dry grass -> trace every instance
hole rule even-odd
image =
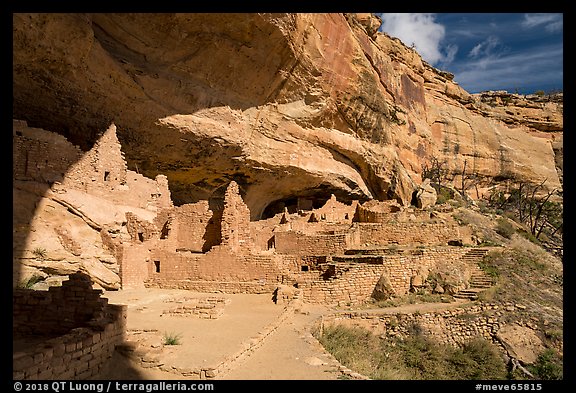
[[[386,339],[378,338],[369,331],[359,327],[349,327],[340,325],[325,326],[323,337],[319,337],[320,342],[344,365],[372,379],[401,380],[435,380],[506,379],[507,375],[506,365],[494,346],[484,339],[476,339],[471,341],[462,348],[454,348],[450,346],[437,344],[427,339],[416,331],[408,338],[403,340],[390,338]]]

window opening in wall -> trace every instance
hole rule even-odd
[[[328,280],[335,276],[336,274],[336,269],[335,265],[329,264],[325,269],[321,276],[324,280]]]
[[[25,173],[23,174],[28,175],[29,156],[29,154],[27,150],[25,153]]]
[[[109,179],[110,172],[109,171],[105,171],[104,174],[104,181],[108,181]]]
[[[276,248],[275,247],[275,236],[272,236],[267,242],[268,249]]]
[[[144,241],[144,237],[143,232],[138,232],[138,238],[140,242],[143,242]]]
[[[301,271],[305,272],[309,271],[309,266],[307,265],[302,265],[301,267]]]
[[[167,221],[163,226],[161,232],[160,239],[167,239],[169,234],[170,229],[169,226],[169,222]]]
[[[160,273],[160,261],[156,260],[154,262],[155,273]]]

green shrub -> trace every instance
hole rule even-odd
[[[489,276],[493,278],[497,278],[499,275],[499,271],[497,267],[493,265],[490,261],[492,261],[492,257],[487,258],[486,256],[484,259],[479,262],[478,261],[478,265],[483,272]]]
[[[35,284],[44,280],[45,279],[41,276],[37,275],[33,275],[26,280],[22,282],[19,286],[20,288],[31,289]]]
[[[444,186],[438,186],[436,189],[437,193],[437,197],[436,204],[439,205],[446,203],[448,201],[453,198],[453,191],[448,188]]]
[[[529,232],[527,231],[521,230],[517,232],[522,236],[531,242],[537,245],[541,246],[541,242],[536,238],[536,236]]]
[[[517,263],[528,268],[542,272],[542,271],[546,270],[546,265],[537,259],[538,257],[534,255],[526,253],[521,253],[515,257],[517,258],[516,259]]]
[[[164,335],[164,339],[163,341],[164,345],[180,345],[181,343],[181,334],[169,333],[165,333]]]
[[[342,364],[355,371],[373,378],[376,374],[380,362],[384,361],[382,351],[380,351],[379,339],[366,329],[358,327],[349,327],[341,325],[330,325],[325,327],[322,336],[317,338],[326,349],[330,353]]]
[[[548,380],[559,380],[563,379],[563,367],[562,360],[556,352],[552,349],[547,349],[539,355],[536,362],[532,365],[529,365],[528,368],[533,374],[537,379]]]
[[[47,254],[47,252],[45,248],[37,247],[32,252],[36,257],[42,260],[43,260],[46,258]]]
[[[508,239],[510,239],[512,236],[516,231],[512,223],[510,223],[507,219],[503,217],[499,217],[497,221],[497,226],[495,230],[498,234]]]
[[[404,366],[411,370],[419,379],[445,379],[442,370],[444,355],[438,347],[420,334],[416,334],[402,341],[397,344],[397,348],[401,351],[401,356],[404,362]]]
[[[493,345],[483,338],[476,338],[465,343],[462,348],[454,349],[449,355],[447,362],[453,366],[446,369],[450,372],[451,379],[477,380],[482,379],[505,379],[507,374],[506,364]]]
[[[340,325],[330,325],[325,327],[323,336],[318,338],[322,345],[346,367],[374,379],[422,379],[426,380],[439,379],[506,379],[506,364],[494,346],[482,338],[471,341],[460,348],[439,344],[427,338],[418,324],[407,326],[408,336],[402,339],[389,337],[380,339],[367,329]],[[391,321],[390,328],[396,324]]]

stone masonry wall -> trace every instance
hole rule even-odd
[[[253,242],[254,250],[263,251],[268,250],[275,247],[274,231],[280,227],[280,220],[277,216],[266,220],[252,221],[250,223],[250,236]]]
[[[63,183],[64,188],[76,188],[89,193],[112,201],[122,205],[129,205],[153,210],[172,206],[166,175],[160,175],[153,179],[149,179],[138,173],[128,170],[117,134],[116,126],[112,124],[100,137],[89,152],[84,153],[82,157],[69,168]]]
[[[148,279],[151,260],[149,246],[146,244],[129,244],[129,245],[121,247],[122,253],[118,259],[120,266],[119,276],[121,277],[122,289],[127,289],[144,288],[144,282]]]
[[[345,250],[349,248],[351,244],[350,235],[345,233],[333,234],[307,234],[295,231],[288,231],[284,232],[276,232],[274,241],[277,253],[281,254],[304,255],[330,255],[343,254]]]
[[[250,233],[250,211],[244,202],[240,194],[238,184],[232,180],[225,193],[224,202],[224,207],[221,222],[221,234],[222,244],[230,247],[237,250],[240,247],[247,247],[251,244]]]
[[[98,330],[86,328],[76,328],[65,335],[43,341],[41,346],[35,347],[29,351],[17,351],[13,353],[13,380],[83,380],[96,378],[110,360],[117,345],[123,341],[125,326],[126,312],[124,306],[110,305],[110,323],[104,326],[102,330]]]
[[[459,238],[459,229],[457,224],[416,222],[395,222],[391,221],[386,223],[358,223],[356,227],[359,234],[359,241],[361,245],[387,245],[391,244],[408,245],[446,245],[449,240],[453,240]]]
[[[146,220],[140,218],[135,214],[131,212],[125,212],[126,220],[126,228],[131,238],[132,242],[137,244],[146,241],[154,239],[159,238],[159,229],[152,223]]]
[[[211,291],[240,292],[242,288],[246,288],[250,293],[273,290],[291,270],[295,269],[295,264],[291,263],[291,258],[284,259],[280,256],[272,254],[256,255],[237,253],[225,246],[215,246],[207,254],[195,254],[188,252],[175,252],[164,250],[157,250],[153,251],[148,264],[148,279],[144,285],[148,287],[175,288],[200,290],[200,288],[207,289]]]
[[[376,284],[380,276],[384,271],[384,265],[368,264],[350,264],[349,266],[343,267],[336,267],[334,279],[325,279],[314,277],[315,271],[310,274],[302,273],[297,274],[298,288],[302,290],[303,300],[308,303],[321,304],[349,304],[361,303],[369,299]]]
[[[102,196],[113,201],[118,204],[134,206],[155,211],[158,209],[169,208],[173,206],[171,199],[166,176],[162,175],[157,175],[155,179],[148,178],[138,173],[128,170],[126,174],[126,184],[117,187],[112,191]]]
[[[101,136],[90,151],[86,152],[68,142],[66,138],[56,133],[37,128],[28,127],[25,121],[13,120],[13,179],[18,180],[29,180],[49,184],[56,190],[63,192],[70,188],[80,190],[106,199],[121,205],[133,206],[153,210],[172,206],[167,178],[163,175],[159,175],[154,179],[149,179],[135,172],[128,170],[116,134],[116,127],[112,124]]]
[[[302,216],[294,214],[288,216],[288,221],[281,224],[281,215],[264,220],[250,222],[250,237],[252,240],[252,245],[255,250],[264,251],[272,248],[276,248],[276,239],[275,235],[279,233],[296,232],[300,233],[302,237],[309,236],[333,234],[350,232],[351,235],[355,233],[350,231],[351,223],[340,223],[323,221],[315,222],[308,222],[311,212]],[[297,247],[281,240],[280,249],[285,250],[281,253],[298,253]],[[310,241],[313,242],[319,241],[319,239]],[[317,252],[312,253],[317,255]]]
[[[116,128],[113,123],[99,138],[95,143],[91,150],[83,154],[83,156],[70,167],[63,182],[65,187],[77,187],[94,195],[103,196],[108,194],[110,190],[117,189],[122,185],[126,187],[127,179],[127,168],[121,151],[121,147],[116,135]]]
[[[422,269],[430,270],[439,263],[443,263],[460,258],[467,250],[460,247],[439,247],[419,250],[411,255],[407,254],[363,257],[331,257],[335,268],[329,275],[324,271],[310,269],[305,272],[301,271],[292,275],[302,292],[304,301],[311,303],[336,304],[341,303],[360,303],[370,299],[375,286],[381,275],[387,276],[396,295],[402,295],[407,294],[411,286],[411,278],[420,273]],[[306,264],[301,259],[300,264]]]
[[[177,231],[177,236],[176,240],[178,244],[177,248],[184,248],[196,252],[203,252],[205,243],[213,243],[215,240],[206,239],[206,228],[213,215],[212,211],[209,210],[208,201],[201,201],[195,204],[188,204],[175,208],[175,212]]]
[[[161,210],[154,221],[154,223],[158,229],[161,247],[174,250],[186,250],[194,252],[201,252],[205,251],[207,244],[210,247],[216,243],[218,239],[212,239],[208,237],[207,227],[213,216],[213,212],[209,208],[208,201],[202,201],[192,204],[186,204],[176,207]]]
[[[13,180],[31,180],[48,183],[56,181],[61,181],[70,166],[81,158],[83,154],[80,148],[71,144],[61,135],[40,129],[28,127],[25,121],[13,120]]]
[[[92,289],[92,284],[89,277],[80,273],[69,275],[69,280],[63,282],[61,287],[50,287],[48,291],[38,291],[22,289],[15,290],[13,297],[13,330],[15,336],[42,335],[56,335],[63,334],[76,327],[84,326],[100,314],[107,304],[107,299],[100,297],[101,291]]]
[[[404,338],[410,335],[415,327],[419,329],[422,334],[441,344],[446,344],[456,347],[464,344],[471,339],[481,337],[492,341],[503,324],[500,320],[502,308],[496,304],[485,303],[466,308],[458,308],[439,312],[400,314],[389,315],[364,312],[354,312],[335,314],[324,317],[323,324],[344,324],[364,327],[379,335]]]
[[[116,346],[122,342],[126,325],[126,306],[108,305],[106,298],[100,298],[100,290],[93,290],[89,277],[81,273],[71,274],[69,280],[63,282],[62,287],[52,287],[47,291],[38,291],[23,289],[15,289],[13,293],[13,338],[16,343],[22,339],[43,337],[42,344],[24,346],[17,344],[13,354],[13,379],[41,379],[45,380],[60,379],[87,379],[96,377],[102,368],[110,359]]]
[[[394,213],[401,211],[400,205],[395,201],[388,201],[384,202],[372,200],[362,204],[358,204],[355,212],[354,219],[355,222],[370,223],[385,223],[390,221],[398,216],[398,215]]]
[[[345,204],[338,201],[334,195],[331,195],[331,198],[320,208],[312,210],[314,214],[318,220],[329,222],[336,222],[340,223],[345,222],[351,223],[355,213],[358,203],[359,202],[355,201],[350,205]]]

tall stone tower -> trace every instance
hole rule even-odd
[[[222,240],[221,245],[226,246],[233,250],[237,250],[241,247],[245,247],[250,245],[250,231],[249,227],[250,217],[250,210],[244,202],[240,194],[239,188],[237,183],[232,181],[229,185],[225,193],[221,225]]]

